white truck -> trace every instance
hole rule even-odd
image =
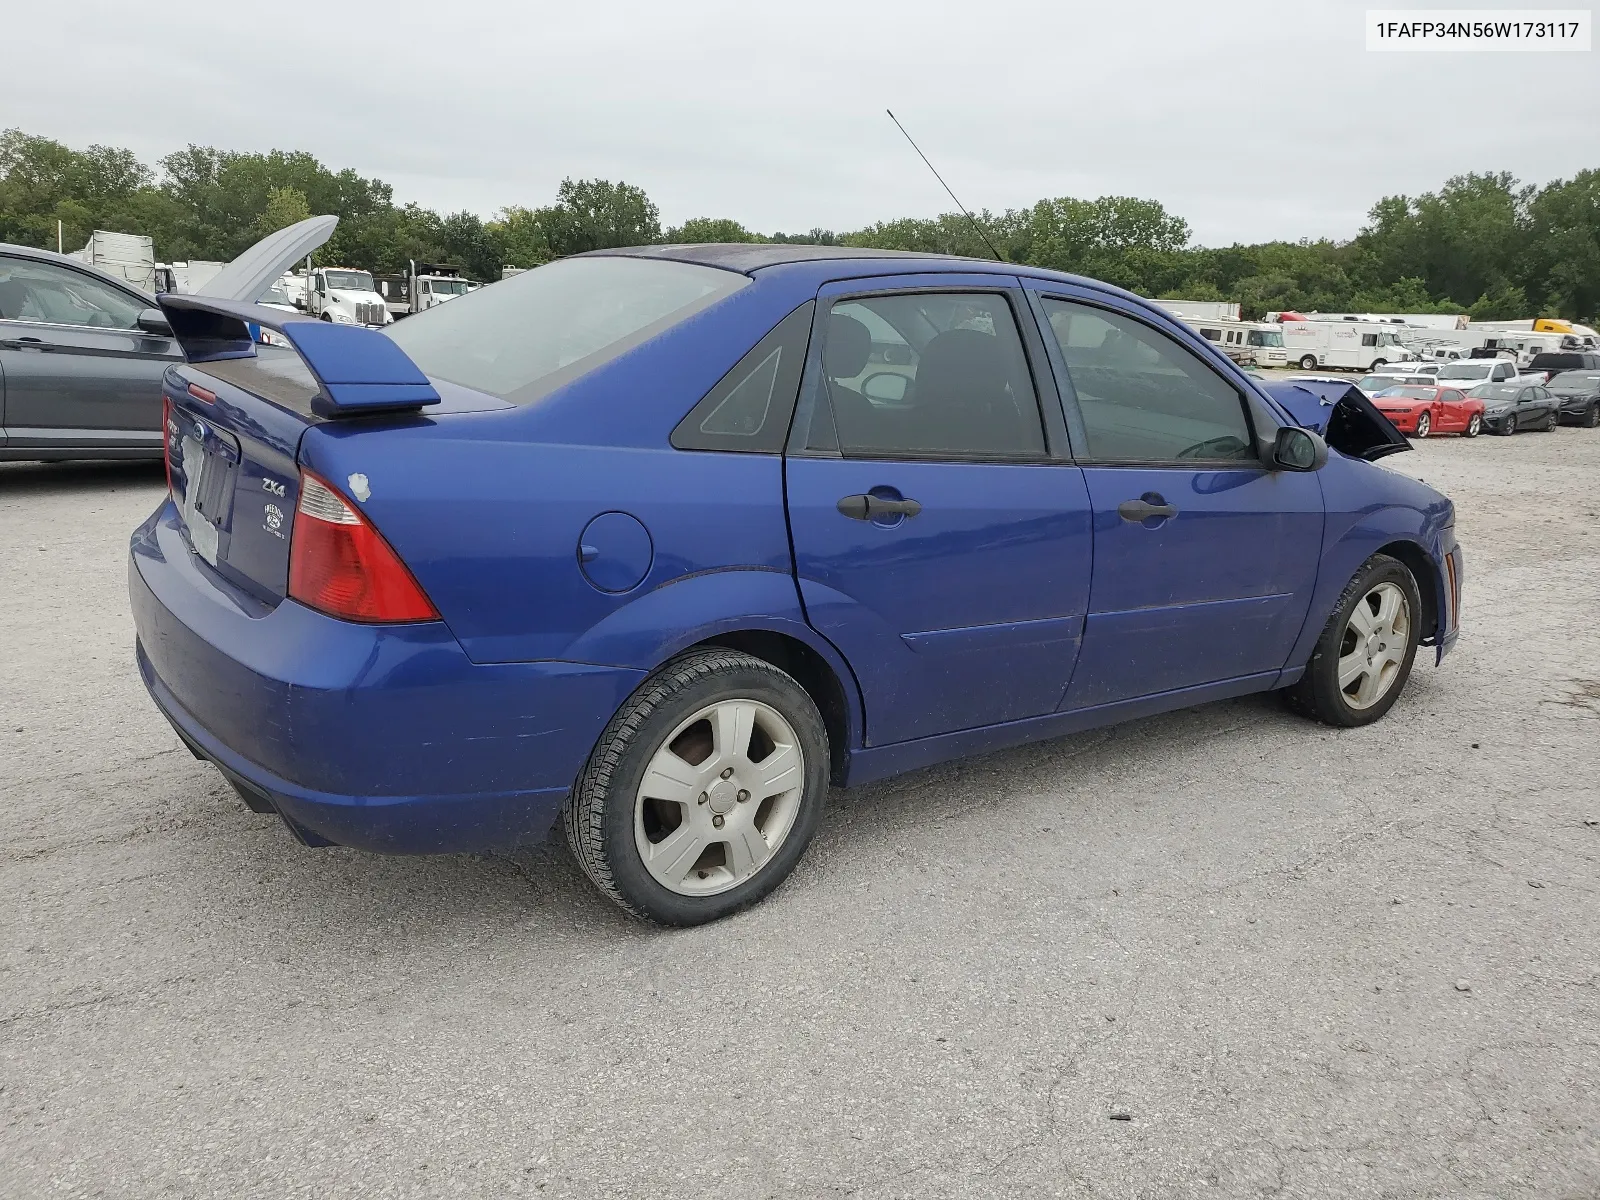
[[[85,248],[68,255],[125,280],[146,293],[153,294],[157,291],[157,268],[152,237],[95,230]]]
[[[375,285],[392,316],[397,318],[421,312],[483,286],[463,276],[458,268],[438,264],[420,263],[412,260],[404,274],[375,276]]]
[[[308,314],[331,322],[379,327],[392,323],[393,317],[376,288],[372,274],[364,270],[338,267],[316,267],[304,277],[303,300],[296,301]]]
[[[1349,320],[1317,320],[1299,319],[1278,322],[1288,363],[1307,371],[1329,368],[1369,372],[1385,364],[1411,360],[1417,356],[1403,345],[1398,336],[1398,327],[1392,323]]]
[[[220,272],[226,264],[220,261],[204,260],[189,260],[157,265],[158,290],[180,294],[196,294]]]

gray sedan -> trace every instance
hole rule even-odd
[[[163,450],[161,379],[168,366],[183,359],[155,297],[110,274],[72,258],[43,250],[0,243],[0,461],[105,458],[161,458]],[[310,218],[268,235],[222,269],[200,292],[220,298],[254,302],[264,295],[287,266],[328,240],[338,220],[329,215]]]
[[[0,460],[35,459],[161,457],[161,378],[168,365],[183,358],[155,299],[113,276],[70,258],[38,249],[0,244]]]
[[[1522,429],[1555,430],[1560,420],[1561,401],[1543,386],[1522,384],[1484,383],[1471,388],[1466,394],[1469,398],[1481,399],[1484,403],[1483,426],[1489,432],[1508,435]]]

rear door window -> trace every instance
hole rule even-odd
[[[1087,433],[1088,457],[1102,462],[1171,463],[1257,461],[1243,396],[1198,357],[1161,332],[1121,313],[1045,296],[1042,303],[1063,358]]]
[[[1045,437],[1029,367],[1012,309],[1005,296],[997,293],[913,292],[847,299],[834,303],[823,330],[822,367],[840,449],[844,457],[1009,460],[1039,460],[1046,456]]]

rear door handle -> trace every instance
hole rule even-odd
[[[859,494],[842,497],[835,505],[841,514],[856,520],[869,521],[880,516],[900,515],[909,518],[918,515],[923,509],[918,501],[909,498],[890,500],[868,494]]]
[[[1166,503],[1163,498],[1156,496],[1156,502],[1143,498],[1122,502],[1118,507],[1119,516],[1126,521],[1139,523],[1152,518],[1171,519],[1179,513],[1176,507]]]

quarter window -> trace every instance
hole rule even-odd
[[[1196,356],[1153,328],[1122,314],[1046,297],[1042,302],[1069,374],[1086,431],[1089,457],[1097,460],[1139,462],[1256,461],[1256,454],[1242,396]]]
[[[1037,459],[1045,456],[1045,439],[1027,362],[1011,307],[1004,296],[992,293],[906,293],[841,301],[833,306],[823,333],[822,369],[842,455],[849,457]]]
[[[0,257],[0,319],[96,328],[127,330],[137,329],[137,315],[148,306],[141,300],[87,275],[51,263]]]
[[[787,435],[808,342],[814,302],[807,302],[783,320],[731,369],[675,429],[670,440],[678,448],[778,454]]]

